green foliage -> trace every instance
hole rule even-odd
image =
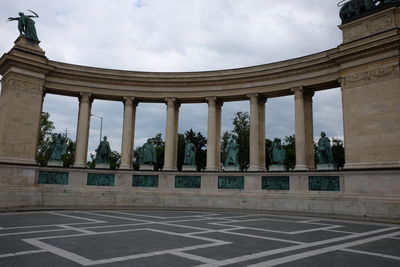
[[[110,163],[110,169],[115,170],[119,168],[121,163],[121,157],[120,153],[117,152],[117,151],[113,151],[111,152]]]
[[[237,112],[233,119],[233,123],[234,129],[230,132],[232,133],[232,137],[235,141],[238,146],[238,157],[239,163],[241,170],[246,170],[249,166],[249,145],[250,123],[250,116],[248,112]]]
[[[232,137],[233,136],[231,132],[227,131],[225,131],[222,136],[221,147],[221,162],[223,163],[225,162],[228,151],[228,147],[229,141]]]
[[[331,150],[332,148],[333,159],[335,163],[336,163],[338,168],[343,168],[343,167],[345,163],[345,155],[343,141],[339,139],[333,138],[332,141],[332,145]]]
[[[40,166],[47,166],[48,161],[50,158],[51,152],[50,148],[54,141],[56,140],[58,133],[53,132],[54,128],[55,130],[54,124],[50,119],[50,114],[47,112],[42,112],[41,116],[39,137],[37,154],[36,159]],[[66,154],[64,154],[62,158],[63,160],[63,166],[68,168],[72,166],[75,156],[75,142],[73,141],[64,134],[62,134],[62,138],[66,139],[67,147]]]
[[[295,135],[290,135],[292,136],[287,136],[282,140],[284,141],[282,145],[282,146],[286,151],[286,159],[284,164],[286,165],[288,169],[292,169],[295,167],[296,163],[296,156],[295,139]]]

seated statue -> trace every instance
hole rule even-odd
[[[286,150],[282,148],[281,141],[280,139],[276,138],[275,137],[274,141],[269,149],[270,157],[272,166],[273,165],[283,165],[285,161],[286,157]]]
[[[189,165],[191,166],[195,165],[195,161],[196,149],[193,143],[189,141],[186,144],[185,149],[184,160],[183,164],[185,165]]]
[[[107,136],[103,136],[103,141],[101,141],[98,147],[95,151],[96,151],[96,156],[95,160],[96,164],[108,164],[111,157],[111,151],[109,143],[107,140]]]
[[[317,148],[319,164],[332,164],[333,162],[333,156],[330,143],[330,139],[327,137],[326,136],[325,132],[321,132],[321,137],[318,142],[318,148]]]
[[[67,143],[65,138],[63,138],[61,134],[58,134],[56,138],[52,144],[51,143],[50,149],[51,151],[50,160],[60,161],[62,160],[62,156],[65,154],[67,147]]]
[[[141,156],[140,162],[145,165],[154,165],[156,162],[156,157],[154,144],[151,141],[151,139],[148,139],[147,141],[142,147],[140,152]]]
[[[238,146],[233,139],[231,139],[228,145],[228,149],[227,156],[225,161],[224,166],[228,167],[230,166],[234,167],[238,167],[239,166],[238,155]]]

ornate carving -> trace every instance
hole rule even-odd
[[[221,189],[244,189],[244,176],[219,176],[218,179],[218,188]]]
[[[398,65],[388,65],[390,66],[385,66],[380,68],[359,72],[353,73],[343,78],[342,86],[347,87],[353,87],[364,84],[364,83],[379,80],[385,78],[386,78],[391,75],[397,74],[399,73],[399,69]]]
[[[38,183],[41,184],[52,184],[67,185],[68,183],[68,172],[59,172],[45,171],[41,171],[39,172]]]
[[[175,188],[201,188],[201,176],[176,176],[175,179]]]
[[[262,189],[265,190],[290,190],[289,180],[289,176],[263,176],[262,179]]]
[[[132,186],[135,187],[158,187],[158,175],[133,175],[132,178]]]
[[[340,177],[338,176],[309,176],[309,190],[312,191],[340,191]]]
[[[87,177],[87,185],[98,186],[114,186],[115,182],[115,175],[113,174],[103,174],[93,173],[89,173]]]

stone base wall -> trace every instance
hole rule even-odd
[[[310,212],[345,215],[391,218],[400,218],[400,170],[339,172],[316,172],[298,173],[294,172],[276,173],[219,173],[145,172],[88,170],[53,168],[26,167],[7,165],[0,165],[0,210],[10,210],[24,208],[77,208],[82,207],[105,208],[151,207],[170,208],[212,208]],[[174,180],[179,176],[179,186]],[[132,185],[135,176],[135,186]]]

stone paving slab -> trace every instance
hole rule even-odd
[[[69,210],[67,211],[40,211],[34,212],[0,213],[0,266],[136,266],[256,266],[400,266],[400,225],[289,215],[281,215],[269,213],[250,213],[210,211],[122,210]]]

